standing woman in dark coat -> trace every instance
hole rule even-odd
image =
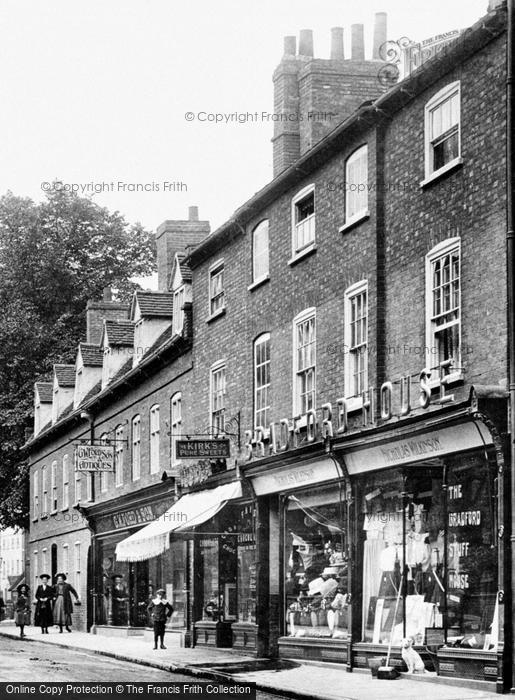
[[[49,585],[50,576],[47,574],[42,574],[39,578],[43,581],[38,587],[35,594],[36,601],[35,624],[36,625],[41,627],[42,634],[48,634],[48,627],[53,624],[52,606],[52,602],[54,598],[54,591],[53,587]]]
[[[17,599],[14,607],[15,615],[15,624],[20,627],[20,638],[25,638],[24,629],[25,625],[30,625],[30,619],[31,613],[29,587],[25,584],[22,584],[17,587]]]
[[[70,584],[66,583],[66,576],[64,573],[56,574],[55,599],[53,613],[54,624],[59,626],[60,633],[63,633],[63,625],[69,633],[71,631],[70,627],[72,623],[71,615],[73,610],[71,594],[76,598],[76,604],[80,604],[79,596],[75,590]]]

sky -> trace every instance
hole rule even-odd
[[[374,12],[388,12],[388,39],[405,36],[418,41],[450,30],[468,27],[487,12],[487,0],[359,0],[191,0],[179,3],[175,0],[0,0],[0,195],[8,191],[40,201],[46,187],[75,187],[101,205],[121,212],[130,223],[139,221],[153,231],[164,219],[185,219],[189,205],[199,206],[200,219],[209,219],[214,230],[255,192],[272,179],[272,122],[266,120],[220,123],[209,121],[208,114],[273,112],[272,74],[282,55],[283,37],[307,28],[314,30],[315,57],[329,58],[330,27],[344,26],[346,51],[350,46],[350,24],[360,22],[365,26],[366,58],[370,58]],[[148,191],[135,193],[135,185],[145,186]],[[189,122],[184,115],[194,113]]]

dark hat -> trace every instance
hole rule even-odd
[[[156,591],[156,595],[160,593],[163,593],[161,594],[166,595],[166,591],[163,589],[161,588]]]
[[[16,589],[16,590],[19,596],[21,593],[21,591],[24,587],[29,593],[29,589],[30,590],[28,585],[23,583],[24,584],[20,584]]]
[[[42,574],[38,577],[41,579],[45,578],[49,580],[51,579],[50,575],[46,574]]]
[[[62,573],[57,573],[55,577],[56,581],[59,577],[62,577],[65,582],[67,578],[66,574]]]

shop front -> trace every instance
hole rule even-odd
[[[351,653],[348,668],[368,668],[374,661],[385,657],[389,646],[392,650],[390,665],[406,670],[401,655],[401,641],[410,637],[428,669],[440,676],[466,679],[486,683],[491,690],[502,688],[504,635],[504,567],[502,450],[493,424],[471,413],[465,418],[451,415],[436,421],[414,423],[408,429],[368,436],[360,445],[342,441],[339,446],[352,484],[353,539],[354,543],[352,604]]]
[[[170,625],[184,630],[186,642],[200,645],[228,647],[232,646],[232,625],[240,621],[255,627],[255,614],[252,607],[252,597],[255,593],[255,581],[252,577],[254,532],[254,513],[251,502],[242,500],[242,490],[240,481],[233,481],[210,488],[203,488],[183,495],[173,505],[144,527],[121,539],[115,544],[114,557],[119,571],[126,567],[129,572],[134,571],[146,582],[145,573],[152,572],[174,607]]]
[[[136,494],[128,495],[113,502],[99,503],[88,508],[80,507],[94,533],[89,575],[90,582],[89,587],[92,592],[92,631],[98,634],[113,635],[127,635],[142,634],[143,630],[150,625],[147,612],[149,602],[158,588],[165,589],[175,611],[170,623],[172,627],[183,627],[185,614],[185,592],[186,552],[184,542],[176,542],[170,551],[148,559],[136,559],[129,561],[118,558],[116,552],[118,545],[130,536],[134,536],[148,524],[160,518],[169,508],[175,497],[173,492],[159,484],[159,488],[152,487]]]

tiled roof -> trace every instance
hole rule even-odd
[[[183,261],[186,259],[186,255],[182,253],[177,253],[177,258],[179,265],[180,272],[184,282],[192,282],[192,274],[190,266]]]
[[[103,350],[99,346],[91,344],[85,343],[80,343],[79,346],[82,359],[84,366],[102,367],[103,361]]]
[[[99,393],[100,393],[102,385],[102,381],[100,379],[89,392],[85,395],[80,403],[80,405],[81,405],[87,402],[92,399]]]
[[[54,366],[54,371],[57,378],[58,383],[60,387],[74,387],[75,383],[76,373],[74,365],[56,364]]]
[[[108,337],[109,345],[125,345],[129,346],[133,345],[134,339],[134,323],[130,321],[105,320],[105,329]]]
[[[36,382],[35,386],[39,396],[40,402],[45,403],[52,403],[53,399],[53,384],[49,382]]]
[[[119,370],[115,373],[110,382],[110,384],[116,381],[121,378],[131,370],[133,366],[133,359],[131,358],[125,362]]]
[[[172,317],[173,313],[173,294],[166,292],[155,292],[137,291],[135,294],[138,305],[142,316]]]

